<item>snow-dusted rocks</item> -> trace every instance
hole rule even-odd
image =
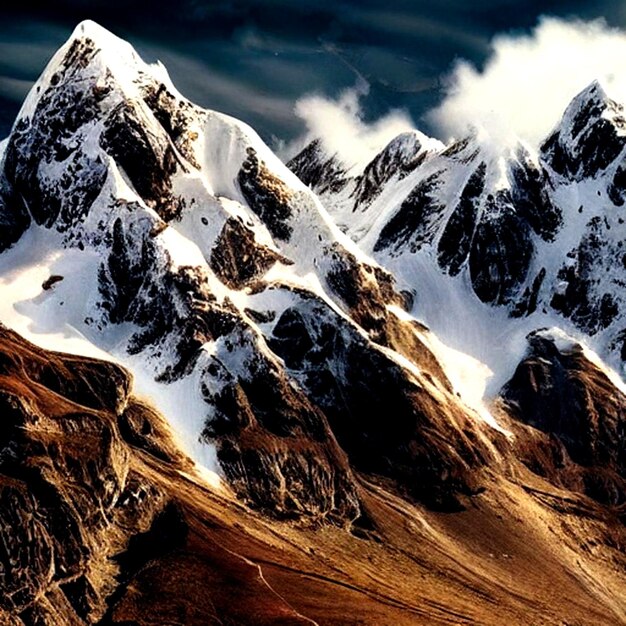
[[[611,505],[621,505],[626,497],[626,397],[623,392],[623,385],[616,385],[604,368],[577,343],[560,331],[539,330],[529,335],[527,353],[512,377],[503,388],[502,394],[515,418],[535,429],[528,438],[522,438],[520,458],[534,471],[576,491],[586,493],[598,501]]]
[[[288,163],[288,167],[297,174],[300,180],[312,188],[317,194],[321,196],[339,193],[350,183],[351,179],[348,173],[349,166],[343,165],[337,156],[327,154],[321,140],[317,139],[309,144]]]
[[[62,283],[14,306],[33,320],[31,338],[37,342],[39,328],[76,335],[128,366],[136,376],[138,391],[149,396],[171,421],[184,447],[198,463],[224,477],[240,497],[274,515],[328,518],[343,524],[359,518],[361,510],[354,470],[378,473],[392,479],[415,496],[440,508],[458,507],[458,495],[475,493],[481,481],[470,470],[485,464],[492,454],[483,434],[490,427],[460,404],[440,365],[425,344],[423,327],[397,312],[410,307],[410,295],[397,292],[392,276],[367,257],[337,228],[315,195],[279,161],[250,128],[232,118],[194,106],[177,93],[162,67],[145,65],[130,47],[93,23],[85,22],[55,56],[29,96],[9,138],[2,163],[2,220],[6,225],[5,259],[16,257],[27,267],[50,263],[50,274],[63,275]],[[422,136],[408,134],[391,147],[360,179],[358,198],[372,200],[401,160],[407,175],[432,146]],[[23,249],[35,237],[47,243],[39,249]],[[72,258],[60,271],[61,259]]]
[[[551,204],[545,186],[547,178],[527,149],[520,144],[500,155],[481,143],[480,137],[471,137],[445,148],[432,140],[419,139],[405,134],[395,139],[365,168],[348,200],[344,191],[333,197],[327,191],[321,196],[344,229],[367,251],[386,265],[385,257],[397,258],[405,253],[412,255],[422,251],[436,258],[438,267],[451,276],[466,272],[476,295],[484,302],[506,304],[514,302],[527,280],[536,238],[551,241],[561,218],[559,210]],[[302,154],[290,162],[297,173],[302,168]],[[353,214],[346,208],[353,202]]]
[[[613,367],[622,368],[626,325],[623,300],[626,281],[623,246],[625,218],[622,214],[626,147],[623,106],[610,98],[604,87],[596,81],[572,100],[561,121],[537,152],[519,142],[513,146],[494,146],[493,139],[485,140],[479,132],[460,141],[421,154],[410,170],[399,162],[372,199],[357,205],[354,212],[346,209],[356,196],[325,189],[320,197],[341,226],[368,253],[393,274],[400,289],[412,293],[415,304],[411,312],[426,323],[444,342],[480,358],[480,351],[455,332],[430,301],[445,303],[458,302],[460,308],[452,317],[471,316],[470,327],[481,327],[492,317],[501,315],[491,309],[499,306],[510,319],[511,338],[545,325],[561,325],[571,332],[582,333]],[[402,136],[392,142],[366,169],[373,170],[380,159],[406,140]],[[295,171],[306,171],[305,151],[290,162]],[[480,307],[476,299],[490,306]]]
[[[573,99],[564,114],[561,122],[551,135],[546,139],[541,148],[542,159],[555,173],[572,180],[580,180],[586,178],[594,178],[610,166],[620,156],[626,145],[626,122],[623,105],[612,100],[599,82],[595,81]]]
[[[624,614],[624,384],[581,340],[593,342],[602,356],[621,351],[622,272],[621,157],[606,165],[601,152],[580,148],[598,168],[595,179],[571,168],[561,172],[520,144],[498,153],[476,136],[446,147],[416,132],[403,134],[360,172],[312,143],[292,164],[304,182],[287,169],[249,127],[229,117],[196,107],[177,93],[162,67],[145,65],[129,46],[92,23],[83,23],[55,57],[29,96],[9,138],[0,147],[0,319],[54,352],[45,352],[0,327],[0,622],[10,624],[163,623],[334,623],[340,613],[367,623],[556,623],[615,624]],[[132,371],[135,391],[160,409],[173,429],[131,392],[132,376],[120,363]],[[559,321],[569,330],[536,330]],[[584,141],[593,145],[593,121]],[[570,137],[567,122],[558,137]]]

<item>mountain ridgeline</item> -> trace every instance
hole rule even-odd
[[[327,154],[319,141],[314,152],[311,146],[291,161],[289,166],[315,189],[342,228],[405,286],[417,293],[420,283],[412,278],[415,268],[426,262],[447,276],[460,278],[482,303],[504,308],[511,317],[537,316],[537,326],[554,323],[593,338],[593,346],[618,370],[626,356],[623,290],[626,273],[622,243],[625,235],[623,214],[626,161],[626,130],[623,105],[611,100],[600,83],[594,82],[574,98],[559,123],[537,152],[525,144],[497,147],[477,133],[447,146],[420,149],[425,137],[397,138],[361,172],[344,163],[333,170],[327,165],[339,156]],[[387,175],[380,175],[381,163],[387,163]],[[396,149],[401,138],[403,150]]]
[[[626,132],[621,108],[595,83],[576,98],[538,154],[521,144],[496,152],[474,136],[446,146],[415,131],[398,136],[360,172],[315,140],[285,166],[248,126],[228,116],[193,105],[176,90],[163,66],[144,64],[132,47],[92,22],[83,22],[51,61],[29,94],[0,153],[0,295],[0,399],[5,407],[0,427],[0,620],[12,626],[66,624],[352,624],[429,624],[626,623],[626,388],[612,369],[626,359],[623,287],[626,283],[621,210],[626,198]],[[473,376],[488,366],[498,388],[469,396],[457,365],[469,359]]]

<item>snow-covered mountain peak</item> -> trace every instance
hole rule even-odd
[[[586,103],[591,101],[608,103],[610,99],[606,92],[611,89],[606,86],[604,81],[600,79],[594,79],[583,89],[576,95],[572,99],[567,109],[585,106]]]
[[[596,80],[574,97],[566,109],[561,120],[553,132],[541,146],[542,159],[551,170],[567,179],[594,178],[613,164],[623,152],[626,145],[626,122],[623,105],[610,98],[606,86]]]
[[[87,82],[104,91],[106,82],[110,86],[114,81],[117,89],[123,91],[128,97],[138,97],[138,84],[141,75],[158,77],[159,81],[167,80],[171,88],[166,70],[159,64],[149,66],[142,61],[129,43],[117,37],[107,30],[91,20],[86,20],[79,24],[65,43],[52,58],[27,98],[18,116],[18,120],[32,117],[40,99],[50,86],[59,86],[65,83]]]
[[[85,216],[64,209],[73,190],[82,195],[87,188],[94,194],[108,176],[118,173],[140,202],[166,222],[181,217],[184,210],[192,214],[200,193],[217,214],[215,218],[222,221],[233,213],[219,198],[226,198],[247,207],[254,185],[242,183],[244,178],[254,178],[275,200],[273,210],[250,216],[257,224],[260,236],[264,233],[284,239],[294,228],[281,223],[285,218],[309,211],[331,239],[342,236],[324,216],[324,210],[301,182],[286,169],[252,129],[242,122],[216,112],[203,110],[189,102],[175,90],[163,66],[145,64],[130,45],[89,20],[79,25],[68,41],[54,57],[31,92],[20,114],[8,147],[8,176],[13,179],[13,164],[21,154],[30,161],[30,174],[49,172],[45,178],[52,180],[65,173],[64,186],[53,209],[46,215],[32,214],[35,221],[49,225],[56,221],[59,230],[73,230]],[[87,183],[84,179],[98,172],[98,184]],[[297,194],[305,194],[299,203],[294,200]],[[91,201],[90,211],[100,206]],[[28,205],[29,189],[24,195]]]
[[[353,211],[364,211],[381,192],[385,184],[392,179],[402,180],[422,164],[426,159],[440,151],[444,148],[443,144],[437,140],[428,137],[419,131],[414,130],[400,134],[393,139],[370,161],[356,178],[354,190],[351,195],[353,199]]]
[[[0,507],[0,527],[15,526],[33,554],[25,560],[21,543],[12,540],[0,558],[10,604],[0,602],[0,622],[77,623],[133,618],[143,611],[133,591],[173,558],[187,579],[189,555],[202,543],[212,553],[194,573],[202,584],[215,568],[263,582],[261,602],[276,595],[260,574],[261,553],[250,560],[235,544],[227,562],[201,532],[209,527],[221,541],[220,515],[237,536],[268,537],[274,552],[280,526],[255,514],[249,526],[238,526],[246,507],[228,502],[233,496],[273,517],[286,518],[289,546],[318,560],[326,587],[329,555],[337,546],[377,551],[388,542],[424,536],[429,546],[439,535],[458,567],[458,551],[485,556],[468,577],[472,599],[478,581],[501,580],[503,559],[493,559],[492,545],[458,546],[444,516],[422,512],[422,505],[448,512],[464,510],[507,538],[513,518],[499,513],[532,511],[529,527],[539,554],[553,540],[557,517],[543,517],[524,485],[551,501],[560,492],[587,517],[592,502],[572,499],[571,488],[610,506],[623,504],[626,485],[624,446],[625,389],[600,362],[608,354],[626,359],[624,220],[618,207],[626,198],[626,174],[617,161],[606,168],[614,178],[564,180],[521,144],[496,150],[478,134],[446,147],[416,131],[400,134],[357,173],[314,141],[291,164],[303,181],[285,167],[250,127],[228,116],[196,106],[178,94],[161,66],[144,64],[131,47],[92,22],[84,22],[54,58],[34,88],[8,139],[0,144],[0,321],[57,352],[47,355],[0,328],[1,404],[9,417],[0,446],[9,506]],[[193,483],[210,473],[226,499],[195,492],[187,481],[195,468],[184,460],[145,400],[164,412],[179,443],[198,465]],[[339,533],[297,528],[302,517],[353,529],[349,545]],[[337,571],[340,580],[361,579],[371,563]],[[571,560],[571,534],[565,533],[567,551],[554,560],[554,572]],[[313,622],[295,604],[282,621]],[[58,355],[63,351],[103,357],[114,365]],[[141,546],[158,543],[170,537],[156,559]],[[131,378],[118,364],[131,369],[141,403],[129,395]],[[211,594],[208,620],[223,616]],[[516,531],[512,564],[526,535]],[[388,601],[389,580],[382,576],[379,596]],[[589,525],[584,522],[581,545],[589,545]],[[546,535],[536,534],[538,518],[545,519]],[[372,620],[387,623],[387,613],[375,612]],[[399,550],[391,543],[392,572]],[[429,560],[408,555],[422,569]],[[339,230],[330,211],[353,239]],[[198,516],[197,501],[210,515]],[[604,101],[599,91],[587,101]]]
[[[311,189],[283,165],[252,129],[231,117],[193,105],[172,87],[161,69],[142,62],[132,49],[92,23],[83,24],[54,58],[34,88],[8,140],[0,168],[0,261],[8,275],[19,265],[17,283],[4,290],[11,302],[6,307],[34,341],[53,335],[62,351],[66,335],[112,355],[132,369],[141,392],[149,395],[172,422],[186,450],[203,466],[223,471],[239,493],[275,510],[350,517],[358,507],[345,456],[353,453],[367,468],[396,473],[386,458],[401,458],[402,480],[418,486],[424,472],[436,471],[435,479],[457,474],[414,463],[416,449],[438,445],[429,439],[435,421],[451,436],[461,428],[468,455],[442,449],[445,466],[464,466],[470,457],[482,458],[483,413],[462,406],[438,361],[425,344],[423,327],[396,312],[410,307],[410,294],[398,292],[393,279],[338,228]],[[351,425],[356,416],[385,413],[379,400],[395,390],[399,399],[392,418]],[[389,153],[402,160],[420,151],[424,138],[408,135]],[[431,391],[449,410],[419,404],[422,388]],[[414,446],[392,432],[406,432]],[[391,170],[374,168],[385,180]],[[439,487],[435,498],[449,498]]]
[[[133,62],[138,68],[142,65],[145,65],[138,56],[131,44],[115,35],[111,32],[94,21],[86,19],[78,24],[64,45],[60,50],[61,55],[78,42],[85,40],[90,40],[95,46],[101,58],[105,58],[108,63],[122,67],[123,65],[130,66]]]
[[[378,158],[383,154],[402,156],[409,159],[424,150],[430,152],[438,152],[444,149],[445,145],[440,141],[434,138],[428,136],[416,129],[412,129],[404,132],[393,138],[380,152],[372,161],[372,162]]]
[[[314,140],[287,163],[288,167],[315,192],[340,228],[357,242],[364,237],[378,217],[377,211],[369,210],[378,200],[385,187],[400,184],[422,165],[444,150],[444,144],[415,129],[401,133],[395,137],[369,162],[363,166],[352,163],[347,163],[336,154],[329,152],[322,139]]]
[[[563,326],[568,333],[586,335],[591,346],[614,367],[621,369],[626,353],[623,286],[626,282],[623,246],[626,220],[621,209],[626,203],[626,121],[622,105],[611,97],[611,86],[595,80],[571,101],[553,132],[537,152],[520,141],[499,143],[477,131],[427,156],[408,175],[395,175],[381,184],[372,198],[352,211],[352,194],[325,192],[321,198],[345,231],[397,278],[398,284],[415,294],[414,312],[445,341],[481,359],[482,336],[472,347],[457,332],[457,319],[468,318],[474,310],[477,318],[468,325],[479,328],[496,313],[478,303],[501,306],[510,336],[533,329],[533,325]],[[450,307],[458,304],[458,312],[442,317],[441,309]]]
[[[574,97],[566,109],[558,128],[562,135],[566,136],[575,141],[601,119],[603,119],[612,124],[620,135],[626,134],[626,122],[624,118],[624,106],[610,97],[610,87],[606,86],[599,80],[595,80]]]

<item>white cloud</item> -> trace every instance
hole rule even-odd
[[[444,139],[462,136],[472,127],[483,130],[494,141],[503,142],[515,136],[535,145],[541,142],[558,122],[571,99],[595,79],[600,80],[610,96],[626,104],[626,32],[608,27],[602,19],[592,22],[566,21],[554,18],[542,18],[532,33],[526,36],[503,35],[495,38],[491,44],[492,54],[481,72],[466,61],[458,61],[447,80],[446,96],[441,105],[427,115],[427,120],[438,129]]]
[[[306,135],[289,146],[285,152],[287,156],[291,156],[313,139],[320,138],[329,152],[337,155],[346,165],[354,165],[357,169],[363,167],[396,136],[415,127],[407,112],[400,110],[391,110],[386,115],[371,123],[366,123],[363,119],[360,99],[368,94],[370,88],[365,81],[360,79],[356,86],[343,91],[336,101],[319,95],[307,95],[297,101],[295,107],[296,114],[305,122],[307,129]]]

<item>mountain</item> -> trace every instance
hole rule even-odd
[[[613,368],[622,371],[624,356],[623,284],[626,277],[622,248],[624,218],[621,214],[626,135],[622,105],[612,100],[599,82],[594,82],[573,99],[558,125],[537,151],[522,143],[501,146],[477,132],[450,145],[425,151],[416,160],[412,149],[396,152],[394,146],[405,141],[402,136],[393,141],[361,173],[353,171],[341,194],[320,188],[320,197],[346,233],[393,275],[400,288],[412,293],[416,301],[411,311],[445,342],[499,369],[499,363],[484,352],[490,335],[497,337],[491,351],[499,351],[504,341],[519,360],[523,336],[538,328],[556,326],[589,345]],[[396,155],[395,173],[380,185],[374,198],[363,199],[359,191],[370,170],[390,152]],[[289,163],[296,174],[304,169],[301,153]],[[453,327],[456,320],[469,317],[471,332]],[[439,312],[442,301],[455,312],[442,320]],[[328,158],[321,146],[317,162]],[[422,289],[429,295],[418,303]]]
[[[548,623],[613,624],[626,621],[624,412],[626,387],[606,364],[620,312],[594,334],[579,321],[584,312],[565,287],[550,293],[574,247],[589,266],[586,291],[573,285],[577,297],[601,308],[607,273],[582,239],[605,206],[592,197],[600,183],[617,198],[620,167],[592,142],[598,132],[621,142],[617,108],[597,86],[579,97],[539,156],[520,144],[500,155],[473,136],[448,148],[416,131],[399,136],[359,173],[314,141],[286,167],[248,126],[226,115],[199,108],[176,91],[163,66],[145,64],[130,46],[92,22],[83,22],[51,61],[30,93],[0,153],[0,322],[0,382],[8,418],[0,434],[1,526],[0,615],[9,624],[285,623],[377,623]],[[594,234],[598,245],[618,245],[616,215]],[[566,151],[589,160],[589,167],[558,169]],[[589,201],[579,214],[564,201],[574,194]]]
[[[144,389],[166,413],[173,407],[175,425],[191,443],[187,449],[198,462],[223,472],[240,495],[277,514],[310,514],[350,521],[359,517],[359,501],[348,464],[396,478],[409,490],[443,506],[455,506],[456,491],[472,492],[464,477],[469,466],[483,464],[488,457],[481,432],[489,427],[459,404],[437,361],[426,346],[422,327],[402,317],[405,298],[394,290],[392,278],[369,260],[335,227],[315,196],[281,164],[250,128],[229,117],[197,108],[177,94],[162,68],[146,66],[128,46],[92,23],[83,24],[51,62],[24,105],[7,144],[3,164],[5,221],[15,220],[15,230],[7,229],[7,255],[36,251],[32,263],[54,258],[49,275],[63,278],[45,290],[37,303],[22,304],[36,318],[46,310],[64,306],[60,319],[97,347],[126,363],[145,383]],[[458,438],[459,450],[449,450],[432,435]],[[445,420],[431,399],[435,394],[448,409]],[[383,422],[377,417],[389,408],[388,397],[394,400],[391,418]]]

